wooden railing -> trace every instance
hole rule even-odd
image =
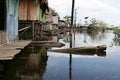
[[[4,30],[0,30],[0,45],[3,44],[7,43],[6,42],[6,31]]]

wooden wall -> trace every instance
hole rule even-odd
[[[19,20],[27,20],[27,7],[28,9],[26,2],[27,4],[28,0],[22,0],[24,1],[19,1]]]
[[[20,0],[19,5],[19,20],[39,20],[40,8],[40,0],[35,1],[37,0]]]
[[[6,31],[0,30],[0,45],[3,44],[7,43],[6,42]]]

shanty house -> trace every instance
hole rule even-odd
[[[0,0],[0,45],[3,44],[13,42],[17,39],[18,35],[18,5],[19,1],[17,0]]]
[[[41,19],[45,17],[40,17],[40,15],[42,15],[48,11],[48,1],[46,0],[0,0],[0,45],[2,44],[9,43],[13,42],[18,39],[19,36],[18,35],[19,30],[18,29],[18,21],[22,21],[24,24],[24,22],[28,22],[32,23],[33,22],[38,21],[37,23],[40,23],[38,22],[43,20],[45,19]],[[39,24],[35,25],[38,26],[39,26]],[[35,32],[37,31],[32,31]],[[41,10],[43,11],[40,11]]]
[[[32,33],[33,31],[32,35],[33,33],[32,37],[35,38],[37,36],[38,38],[40,34],[40,38],[41,36],[42,23],[45,23],[45,15],[49,10],[48,5],[48,1],[46,0],[20,0],[19,3],[19,23],[22,24],[31,24],[32,26]]]

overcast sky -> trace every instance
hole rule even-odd
[[[75,0],[75,8],[77,12],[77,22],[79,22],[81,18],[83,20],[85,16],[88,16],[90,18],[95,18],[101,20],[102,20],[109,23],[110,25],[114,24],[112,25],[120,25],[120,7],[119,3],[120,5],[120,0]],[[49,2],[49,6],[56,10],[62,19],[65,15],[71,15],[71,10],[72,0],[48,0]]]

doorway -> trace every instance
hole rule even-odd
[[[6,0],[0,0],[0,30],[6,30]]]

